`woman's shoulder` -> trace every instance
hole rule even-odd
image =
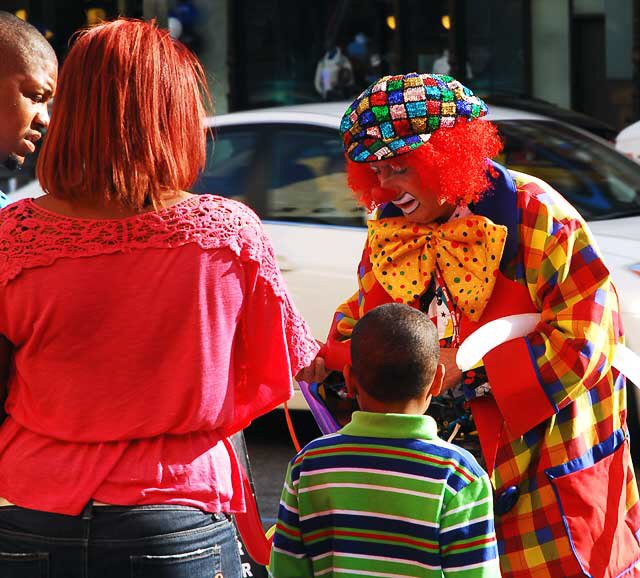
[[[187,213],[191,216],[202,216],[213,222],[222,222],[232,227],[236,227],[240,228],[252,226],[258,229],[262,227],[260,219],[254,211],[247,205],[239,201],[225,197],[209,194],[203,194],[192,197],[193,202],[189,206]]]
[[[260,219],[252,209],[243,203],[235,200],[215,195],[205,194],[197,197],[189,212],[189,216],[200,231],[199,243],[204,247],[227,246],[240,256],[260,260],[269,244]]]
[[[191,197],[168,208],[119,219],[87,219],[61,216],[40,207],[30,199],[19,201],[0,211],[0,285],[5,284],[26,268],[50,265],[60,258],[87,257],[148,249],[175,249],[186,244],[196,244],[205,250],[228,248],[240,258],[261,261],[270,253],[270,246],[258,217],[249,207],[237,201],[212,195],[201,195]]]

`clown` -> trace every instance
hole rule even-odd
[[[329,349],[347,348],[354,323],[374,306],[393,301],[406,303],[427,313],[436,324],[441,340],[441,362],[446,366],[446,388],[463,397],[473,416],[485,465],[491,477],[503,576],[524,578],[595,576],[640,576],[634,567],[640,560],[640,510],[637,487],[629,456],[624,377],[611,367],[613,352],[622,335],[616,292],[586,223],[558,192],[539,179],[511,171],[489,160],[500,152],[502,145],[494,124],[482,119],[488,108],[471,91],[447,75],[413,74],[383,77],[365,90],[348,108],[341,122],[349,185],[365,207],[374,211],[358,272],[359,290],[337,309],[326,345]],[[542,318],[532,333],[494,347],[472,371],[460,372],[455,363],[457,348],[471,332],[490,321],[507,315],[539,312]],[[319,380],[325,373],[325,360],[320,357],[299,376],[306,380]]]

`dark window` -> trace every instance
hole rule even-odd
[[[207,163],[205,169],[191,190],[196,193],[210,193],[232,198],[251,204],[249,197],[250,193],[249,180],[254,171],[254,163],[258,134],[255,130],[232,130],[226,131],[222,129],[215,133],[214,139],[209,138],[207,144]]]
[[[231,2],[231,59],[238,64],[230,69],[230,100],[233,111],[272,106],[330,100],[351,100],[374,80],[398,67],[397,32],[394,0],[336,0],[316,2],[302,2],[298,0],[253,0],[249,2]]]
[[[277,131],[273,135],[271,165],[271,176],[265,218],[273,220],[352,226],[364,226],[364,211],[357,203],[346,182],[345,163],[342,146],[337,133],[301,128],[291,128]]]
[[[504,152],[497,160],[510,168],[542,179],[559,191],[586,219],[593,220],[609,219],[640,214],[640,166],[599,141],[567,125],[550,121],[519,120],[515,121],[495,121],[505,141]]]
[[[490,0],[486,2],[465,2],[464,29],[466,45],[466,67],[464,76],[469,87],[480,95],[497,94],[510,94],[523,95],[529,92],[527,75],[529,74],[528,49],[529,12],[526,0]]]

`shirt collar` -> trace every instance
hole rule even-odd
[[[370,437],[390,438],[437,439],[437,424],[432,417],[424,415],[384,413],[379,413],[360,411],[355,411],[352,415],[351,422],[342,428],[339,433],[347,435]]]

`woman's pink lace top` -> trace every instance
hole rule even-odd
[[[243,511],[244,503],[236,459],[225,438],[291,396],[291,375],[313,359],[318,346],[289,298],[270,243],[256,215],[241,203],[205,194],[190,198],[164,210],[121,219],[100,220],[63,217],[38,207],[32,200],[23,200],[0,211],[0,332],[16,346],[6,405],[9,416],[0,429],[0,496],[22,507],[66,514],[78,514],[89,499],[112,504],[178,504],[195,506],[208,511]]]

